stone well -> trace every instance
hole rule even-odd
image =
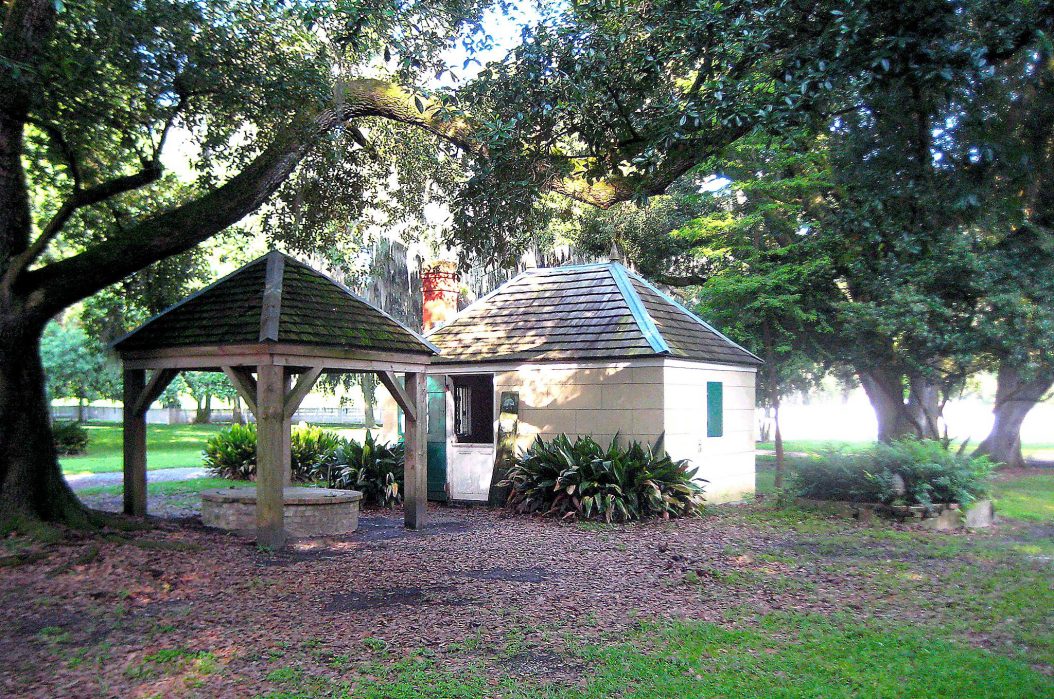
[[[284,527],[288,535],[294,537],[313,537],[341,535],[355,531],[358,525],[359,504],[363,494],[359,491],[303,487],[285,487],[284,492]],[[222,488],[203,491],[201,515],[204,525],[240,532],[253,532],[256,528],[256,489],[252,487]]]

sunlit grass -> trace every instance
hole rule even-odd
[[[201,465],[201,453],[209,436],[221,430],[223,425],[149,425],[147,429],[147,459],[148,469],[156,469],[186,467],[197,467]],[[86,454],[77,456],[61,457],[60,463],[65,474],[117,472],[123,469],[123,429],[119,424],[86,424],[89,435],[89,441]]]

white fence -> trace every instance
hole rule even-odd
[[[360,424],[364,423],[364,411],[361,407],[303,408],[294,414],[293,423],[303,422],[335,425]],[[190,424],[194,419],[197,412],[193,409],[167,408],[153,408],[147,411],[146,419],[149,424]],[[123,407],[85,406],[83,410],[84,420],[107,422],[123,422]],[[52,406],[52,417],[57,420],[76,420],[78,416],[78,406]],[[211,423],[228,423],[232,421],[232,411],[228,409],[212,409],[211,414]],[[245,420],[253,421],[254,417],[250,411],[243,409],[242,414]]]

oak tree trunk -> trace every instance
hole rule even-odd
[[[997,375],[997,390],[994,410],[994,422],[991,432],[975,451],[975,455],[987,455],[994,461],[1002,463],[1010,467],[1023,467],[1025,463],[1022,453],[1020,432],[1023,421],[1029,412],[1054,386],[1054,369],[1048,369],[1026,379],[1016,367],[1001,365]]]
[[[941,417],[940,390],[934,383],[918,378],[908,383],[903,376],[893,371],[873,370],[857,374],[875,412],[878,424],[878,440],[883,443],[907,437],[916,437],[926,439],[940,439],[939,424]]]
[[[25,518],[81,524],[86,521],[86,512],[63,478],[58,462],[48,417],[49,408],[45,390],[44,373],[39,353],[41,327],[15,329],[21,324],[18,317],[0,318],[0,354],[4,359],[0,364],[0,519],[7,520]]]
[[[878,441],[887,442],[913,434],[912,426],[907,417],[904,402],[904,388],[900,377],[880,372],[860,372],[859,378],[875,412],[878,425]]]
[[[361,388],[364,401],[364,425],[368,430],[376,427],[375,407],[376,405],[376,377],[372,374],[363,374],[361,381]]]

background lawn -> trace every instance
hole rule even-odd
[[[202,452],[209,437],[228,425],[206,424],[202,425],[149,425],[147,429],[147,462],[149,470],[202,466]],[[89,423],[85,426],[89,433],[89,442],[85,455],[60,457],[60,464],[65,474],[121,472],[123,463],[122,425],[115,423]],[[362,439],[366,430],[324,425],[325,429],[335,432],[347,438]]]
[[[198,467],[202,465],[201,453],[208,438],[221,430],[224,425],[149,425],[147,429],[147,461],[149,470],[183,467]],[[86,453],[82,455],[61,457],[60,463],[65,474],[114,472],[122,470],[123,429],[121,425],[113,423],[90,423],[85,426],[90,436]]]

